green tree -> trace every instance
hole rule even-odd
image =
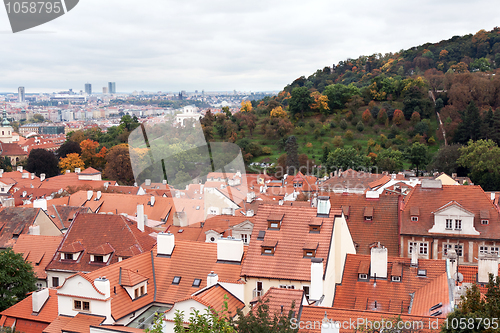
[[[376,164],[380,172],[381,171],[387,171],[391,173],[398,172],[403,169],[404,155],[401,151],[397,150],[387,149],[378,153],[376,161]]]
[[[407,158],[413,167],[415,167],[417,176],[419,175],[419,171],[426,166],[429,162],[429,155],[427,146],[421,143],[415,142],[406,150],[406,154]]]
[[[295,302],[293,302],[291,308],[288,312],[280,314],[275,313],[271,313],[268,305],[269,299],[262,301],[260,298],[258,302],[250,312],[246,315],[240,310],[236,313],[238,314],[237,319],[233,322],[233,326],[236,327],[238,333],[293,333],[298,331],[298,329],[292,329],[291,320],[294,316]]]
[[[59,174],[58,162],[59,163],[58,159],[53,153],[48,151],[44,149],[32,149],[28,157],[26,164],[26,170],[32,173],[34,173],[39,177],[41,173],[45,173],[47,177],[52,177]]]
[[[458,173],[462,176],[465,176],[465,169],[459,166],[458,160],[461,155],[460,150],[459,150],[462,146],[458,144],[451,144],[440,148],[435,155],[431,164],[430,168],[434,170],[438,170],[439,172],[443,172],[451,176],[453,172],[454,173]]]
[[[481,117],[478,109],[474,101],[471,101],[464,112],[462,112],[461,117],[462,121],[459,125],[455,133],[454,140],[455,142],[463,144],[467,143],[468,140],[479,140],[481,133],[480,134],[481,126]]]
[[[323,92],[328,98],[328,102],[330,110],[338,110],[343,109],[348,101],[355,95],[360,95],[360,90],[353,84],[346,85],[338,83],[339,84],[334,84],[327,86]]]
[[[19,301],[27,297],[27,293],[36,290],[36,283],[37,279],[33,271],[32,266],[23,259],[22,255],[14,252],[11,248],[7,248],[6,250],[0,251],[0,295],[3,295],[0,299],[0,312],[10,307]]]
[[[312,103],[314,103],[314,98],[310,95],[310,91],[305,87],[297,87],[292,90],[291,95],[289,102],[289,109],[293,117],[299,117],[303,118],[305,114],[310,113]]]
[[[490,140],[482,140],[474,141],[470,140],[467,146],[459,148],[460,156],[457,161],[459,165],[469,169],[469,176],[474,183],[482,186],[484,190],[498,190],[500,187],[500,149],[494,141]]]
[[[287,173],[293,175],[298,171],[300,166],[298,156],[298,145],[296,137],[292,135],[288,138],[286,143],[285,150],[287,157],[286,159]]]
[[[350,168],[357,170],[365,168],[369,163],[368,159],[364,156],[360,155],[356,149],[350,147],[348,148],[338,148],[333,151],[329,153],[326,165],[327,171],[328,173],[339,169],[346,170]]]
[[[124,128],[125,129],[129,132],[133,131],[136,127],[137,128],[140,124],[137,117],[136,116],[132,117],[129,114],[125,114],[120,120],[120,127]]]
[[[446,323],[441,326],[441,333],[469,333],[498,332],[498,319],[500,315],[500,276],[495,277],[490,273],[487,287],[488,291],[483,297],[479,288],[475,283],[467,290],[465,296],[461,296],[461,301],[457,308],[448,315]],[[468,324],[473,322],[473,325],[460,325],[464,322]],[[493,318],[496,318],[496,324],[494,323]]]

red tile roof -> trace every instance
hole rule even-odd
[[[444,320],[433,317],[426,317],[414,315],[399,315],[392,313],[377,311],[372,311],[313,306],[303,306],[300,320],[302,324],[299,330],[302,333],[320,333],[323,320],[326,316],[328,320],[340,323],[340,333],[348,333],[364,331],[370,328],[368,321],[374,327],[388,321],[392,321],[395,328],[397,324],[394,322],[398,320],[402,321],[402,325],[407,325],[419,332],[438,332]],[[388,329],[389,324],[385,324]]]
[[[434,226],[434,213],[448,205],[454,201],[462,207],[475,215],[474,220],[474,227],[481,235],[466,235],[467,238],[498,239],[500,234],[500,215],[493,203],[480,186],[468,185],[470,186],[443,185],[442,188],[423,188],[419,184],[404,198],[404,206],[401,212],[401,234],[406,235],[431,235],[428,231]],[[480,211],[487,211],[490,215],[490,220],[488,225],[482,225],[480,219]],[[411,209],[419,208],[419,217],[418,222],[411,221]],[[452,237],[461,237],[459,234]]]
[[[58,304],[57,297],[55,289],[49,289],[49,297],[46,302],[43,306],[38,314],[33,313],[32,297],[31,295],[7,309],[1,312],[2,317],[21,319],[48,324],[52,322],[56,318],[58,314]]]
[[[19,237],[16,243],[13,247],[13,250],[17,253],[23,253],[26,258],[24,259],[31,263],[34,271],[38,279],[46,279],[47,275],[45,271],[46,266],[49,264],[57,250],[63,238],[62,236],[47,236],[22,234]]]
[[[398,196],[388,195],[380,195],[379,199],[366,199],[365,195],[349,194],[330,194],[331,208],[343,208],[348,227],[356,247],[356,253],[361,254],[370,254],[370,249],[379,242],[388,249],[388,256],[399,256],[398,223]],[[365,208],[371,209],[372,219],[369,221],[365,220]]]
[[[341,284],[337,286],[333,306],[338,308],[362,310],[372,310],[394,313],[398,313],[409,314],[410,308],[412,301],[412,293],[415,293],[430,283],[436,283],[427,291],[431,291],[437,288],[448,290],[448,284],[446,279],[443,280],[443,274],[446,273],[445,260],[430,260],[420,259],[418,262],[418,269],[426,270],[426,277],[417,276],[417,268],[410,266],[410,258],[388,257],[388,279],[383,279],[377,278],[377,280],[371,279],[368,281],[358,280],[358,272],[361,261],[370,261],[370,256],[364,255],[356,255],[348,254],[346,260],[344,271]],[[401,282],[392,282],[390,274],[393,265],[398,263],[402,264],[403,268]],[[432,293],[420,303],[426,305],[430,303],[436,304],[442,302],[442,293]],[[419,309],[420,313],[424,310]]]
[[[370,184],[374,184],[374,182],[386,176],[380,174],[376,174],[368,173],[360,171],[360,172],[350,169],[343,172],[338,176],[334,176],[320,184],[320,189],[324,191],[341,191],[347,188],[348,189],[363,191],[370,188]]]
[[[16,242],[17,238],[15,235],[27,234],[29,230],[29,226],[32,226],[39,213],[44,214],[40,208],[7,207],[0,211],[0,248],[12,247]]]
[[[150,236],[153,230],[146,226],[144,232],[140,231],[135,223],[124,217],[119,215],[101,214],[79,214],[74,220],[68,230],[61,245],[60,252],[78,252],[84,250],[77,260],[66,260],[62,259],[58,256],[48,265],[47,270],[57,270],[61,269],[76,272],[88,272],[93,271],[105,265],[118,261],[118,255],[112,255],[107,263],[90,263],[90,252],[106,243],[117,253],[128,250],[131,246],[136,245],[141,252],[147,252],[155,245],[156,239]],[[82,245],[74,245],[79,243]]]
[[[279,316],[283,314],[288,316],[289,311],[293,311],[296,315],[292,316],[296,318],[298,313],[301,306],[304,295],[304,291],[297,289],[290,289],[271,287],[262,297],[260,301],[268,306],[268,311],[272,319],[274,315]],[[257,306],[258,305],[254,305],[253,310],[256,314]],[[293,309],[291,308],[293,303]]]
[[[244,308],[245,304],[226,289],[222,285],[217,284],[195,295],[190,297],[190,298],[195,300],[218,311],[223,310],[224,302],[227,302],[227,312],[231,318],[236,315],[238,309],[240,310]],[[224,297],[227,296],[227,299]]]
[[[262,205],[256,217],[251,239],[246,258],[243,264],[242,275],[244,276],[304,281],[310,281],[310,269],[311,263],[310,258],[303,258],[303,244],[311,242],[319,242],[316,254],[316,258],[324,258],[324,265],[328,256],[335,214],[340,215],[340,210],[331,210],[329,218],[324,218],[320,233],[309,233],[309,227],[308,222],[318,214],[316,208],[304,207],[291,207],[268,205]],[[278,244],[273,255],[262,255],[261,246],[263,242],[268,243],[273,242]],[[270,216],[274,219],[284,214],[280,230],[268,229],[268,220]],[[259,240],[257,236],[261,230],[265,232],[264,240]]]
[[[131,287],[136,285],[149,279],[145,276],[128,269],[121,269],[120,272],[120,285],[124,286],[128,286]]]
[[[0,155],[3,156],[21,156],[28,155],[28,153],[22,149],[20,145],[16,143],[0,143]]]

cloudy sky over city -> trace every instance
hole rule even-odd
[[[26,31],[12,34],[5,9],[0,9],[0,56],[2,67],[0,71],[0,92],[15,92],[18,86],[26,86],[26,92],[52,92],[71,88],[75,91],[82,90],[87,82],[91,83],[94,91],[101,91],[108,81],[115,81],[117,92],[148,91],[233,91],[261,91],[278,90],[302,75],[308,76],[316,70],[346,59],[376,53],[394,52],[428,42],[436,42],[458,35],[474,33],[481,29],[490,30],[500,24],[500,15],[493,1],[384,1],[256,0],[252,1],[204,0],[81,0],[74,9],[58,19]]]

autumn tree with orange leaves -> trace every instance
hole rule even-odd
[[[98,152],[99,143],[90,139],[86,139],[79,144],[82,150],[81,157],[82,161],[85,163],[85,167],[92,167],[101,170],[104,168],[105,163],[105,159],[107,151],[106,147],[102,147]]]

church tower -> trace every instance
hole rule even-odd
[[[12,143],[13,141],[13,129],[10,123],[7,119],[7,112],[5,108],[4,107],[3,114],[3,118],[0,129],[0,141],[3,143]]]

